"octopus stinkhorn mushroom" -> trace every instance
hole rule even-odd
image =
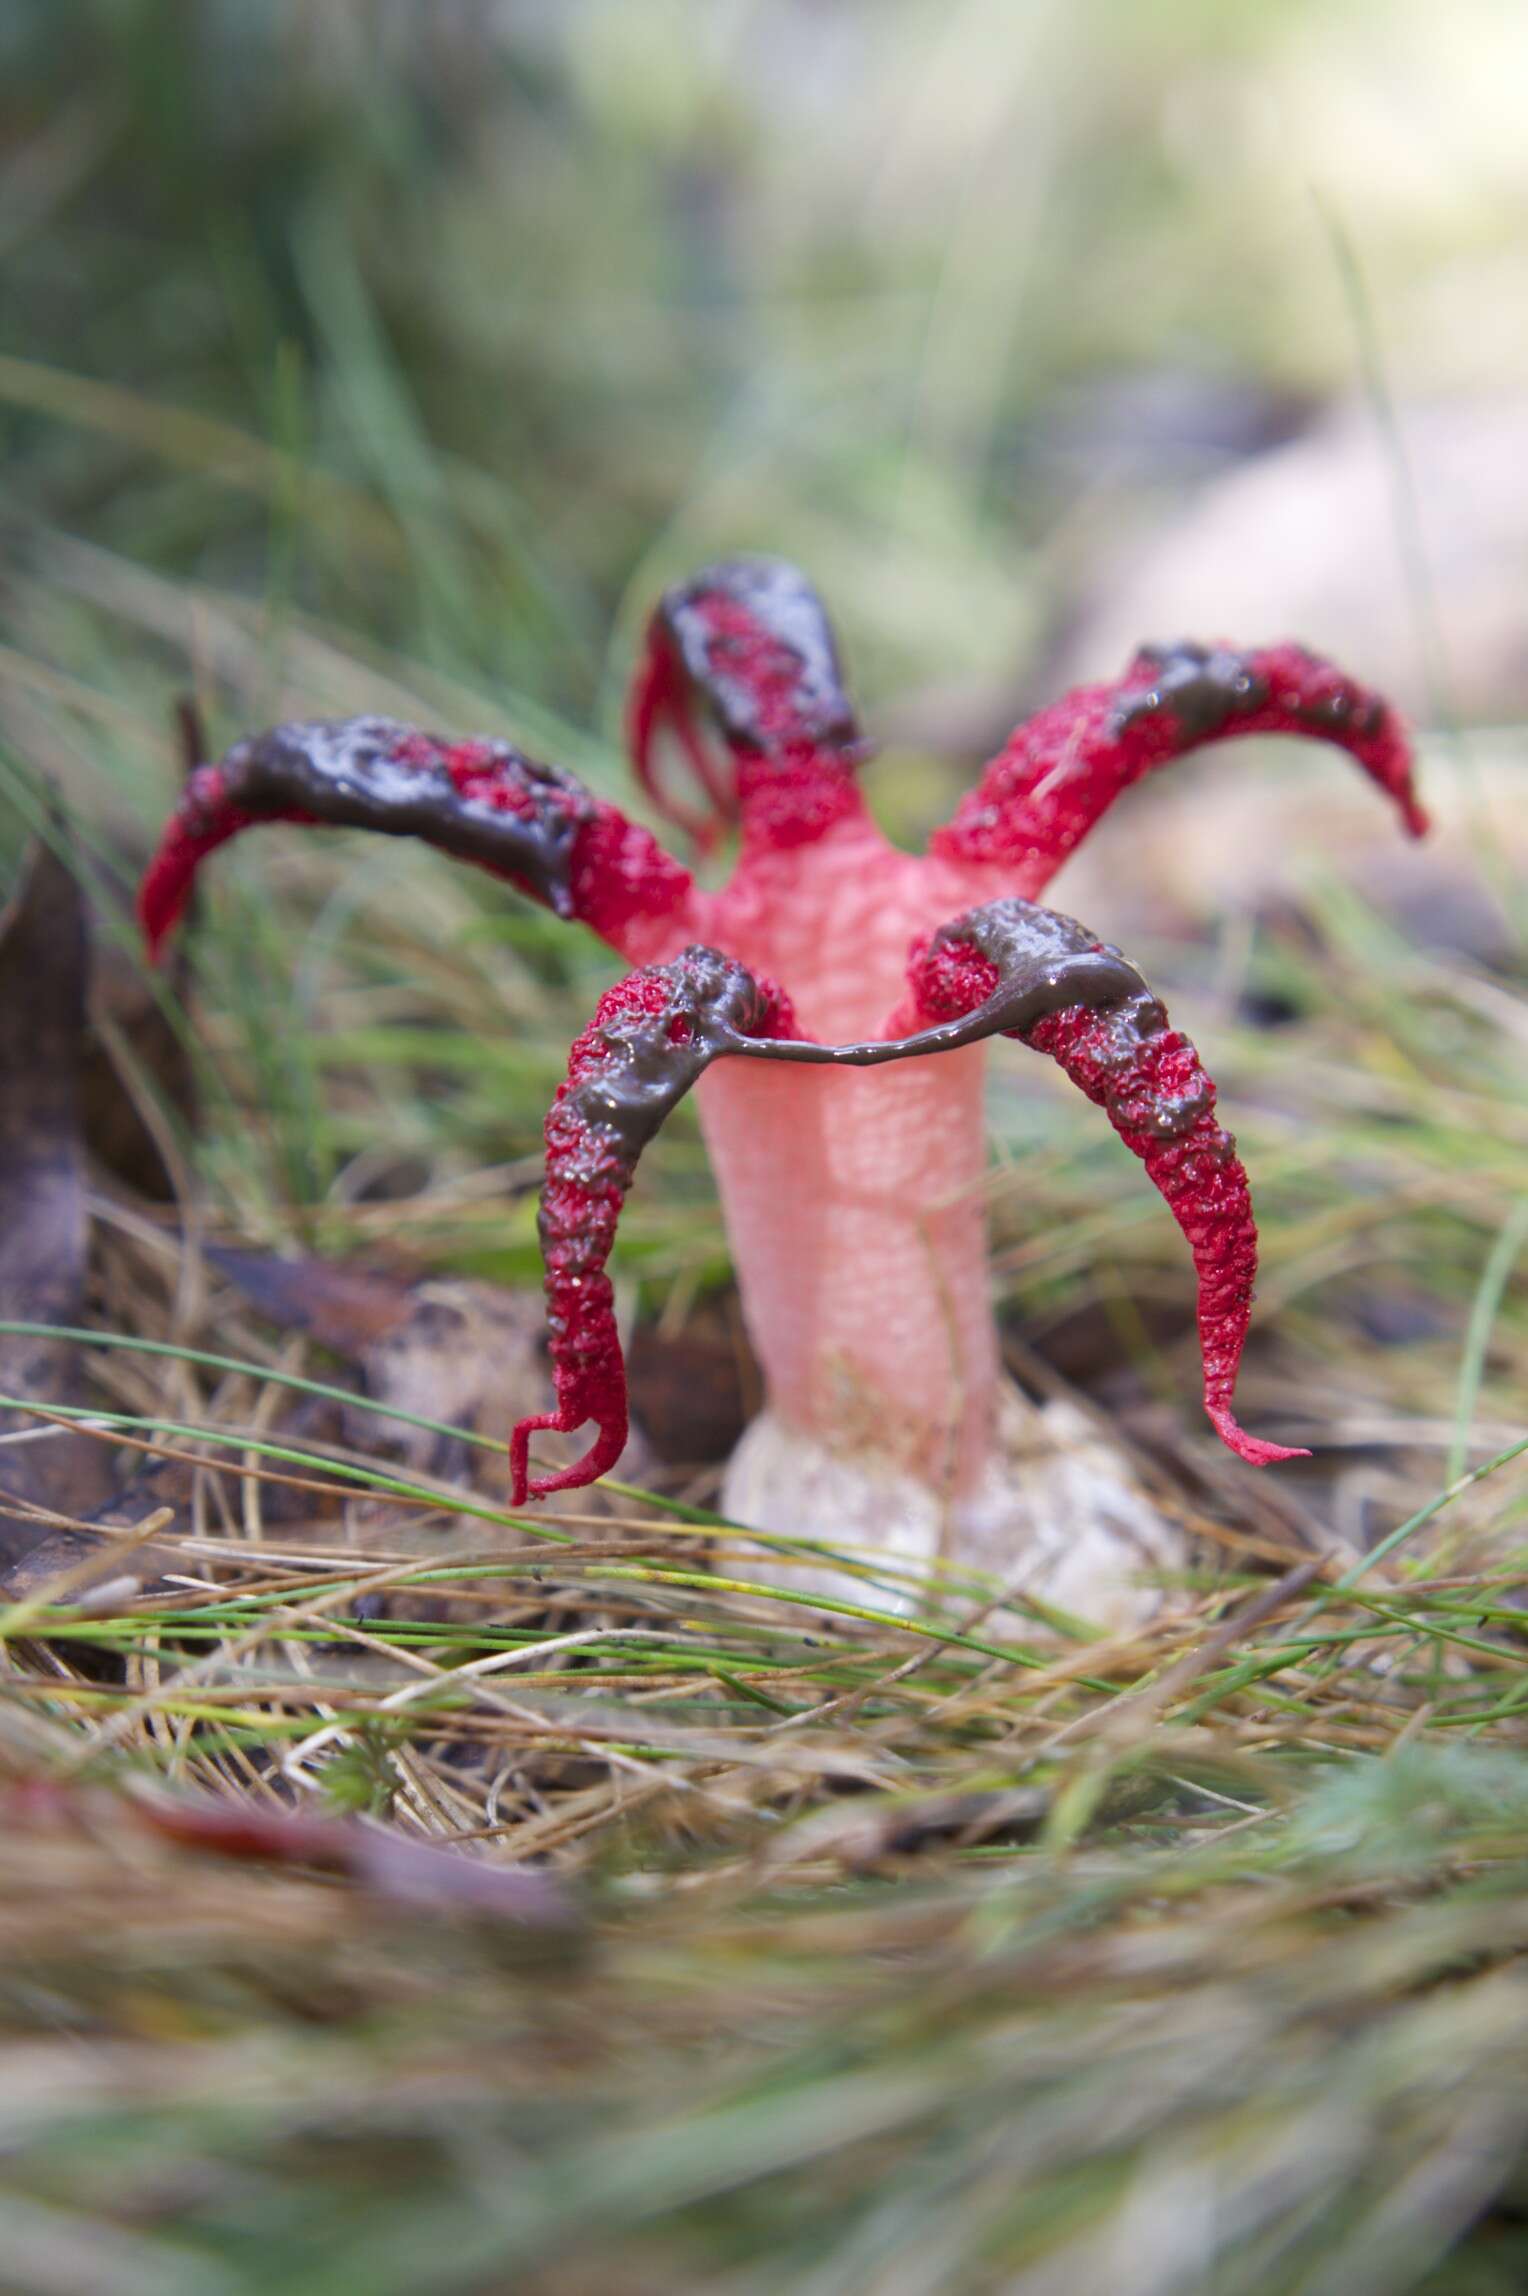
[[[1065,1432],[1002,1379],[985,1259],[983,1075],[988,1039],[1008,1035],[1052,1057],[1140,1158],[1188,1241],[1197,1273],[1205,1409],[1225,1444],[1255,1466],[1292,1454],[1239,1428],[1231,1402],[1249,1314],[1258,1245],[1246,1177],[1198,1056],[1121,953],[1036,898],[1113,801],[1143,775],[1210,742],[1252,733],[1309,736],[1341,746],[1393,801],[1413,836],[1426,830],[1403,728],[1386,702],[1298,645],[1144,647],[1117,681],[1077,689],[1021,726],[918,856],[894,848],[866,811],[857,776],[866,751],[824,607],[804,576],[785,562],[752,558],[716,565],[664,595],[648,630],[627,720],[637,775],[651,801],[705,846],[725,821],[737,823],[737,862],[720,890],[707,890],[642,827],[566,773],[492,739],[452,741],[377,717],[281,725],[194,770],[142,884],[139,915],[152,951],[176,923],[204,856],[257,821],[359,826],[426,839],[596,932],[632,969],[602,996],[549,1114],[541,1218],[556,1409],[517,1425],[510,1443],[516,1501],[584,1485],[615,1467],[627,1438],[626,1383],[606,1262],[639,1155],[674,1104],[694,1085],[767,1402],[735,1453],[722,1494],[728,1514],[752,1525],[916,1555],[955,1554],[1009,1568],[1033,1550],[1032,1585],[1083,1612],[1118,1613],[1121,1585],[1141,1559],[1164,1559],[1152,1516],[1117,1459],[1068,1482]],[[530,1438],[593,1425],[594,1439],[576,1464],[534,1476]],[[692,775],[700,810],[681,805],[659,768],[678,762]]]

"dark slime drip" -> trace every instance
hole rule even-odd
[[[1300,723],[1329,738],[1340,741],[1346,736],[1372,737],[1380,732],[1386,713],[1385,704],[1376,696],[1359,692],[1345,682],[1339,681],[1328,693],[1300,704],[1293,713]],[[1319,668],[1319,658],[1307,653],[1304,658]]]
[[[1082,1006],[1111,1016],[1107,1065],[1123,1079],[1132,1071],[1142,1045],[1165,1029],[1165,1015],[1136,968],[1073,919],[1012,897],[975,909],[940,929],[927,955],[961,944],[973,948],[996,968],[999,982],[973,1011],[898,1039],[829,1045],[751,1033],[775,1008],[767,994],[739,962],[698,944],[659,970],[672,984],[667,1004],[657,1015],[621,1016],[600,1029],[612,1062],[570,1089],[562,1105],[629,1169],[670,1113],[716,1057],[735,1056],[800,1065],[864,1068],[953,1050],[999,1035],[1023,1039],[1044,1017]],[[1208,1100],[1208,1087],[1153,1103],[1143,1121],[1164,1140],[1187,1132]]]
[[[655,968],[669,987],[664,1009],[652,1014],[622,1014],[600,1025],[599,1040],[610,1061],[569,1087],[559,1105],[566,1115],[606,1141],[620,1162],[632,1166],[673,1109],[717,1056],[774,1039],[751,1039],[746,1032],[771,1017],[777,1007],[741,963],[698,943],[669,963]]]
[[[1189,640],[1172,644],[1141,647],[1137,659],[1152,672],[1150,684],[1123,694],[1111,714],[1109,730],[1116,737],[1144,717],[1161,712],[1172,719],[1188,742],[1212,740],[1234,718],[1253,713],[1269,701],[1268,684],[1245,657],[1223,647],[1208,647]]]
[[[789,650],[799,665],[793,703],[803,733],[823,746],[841,749],[859,743],[859,727],[847,695],[832,629],[819,596],[805,576],[788,562],[759,558],[724,562],[666,593],[659,611],[693,684],[709,697],[726,738],[749,749],[769,750],[777,738],[761,723],[757,696],[744,676],[728,675],[728,650],[743,643],[718,634],[705,610],[708,601],[723,600],[745,611],[763,636]]]
[[[973,948],[997,969],[998,982],[988,997],[969,1013],[896,1040],[831,1047],[767,1040],[740,1043],[728,1049],[747,1055],[808,1063],[861,1067],[958,1049],[996,1035],[1023,1040],[1048,1015],[1081,1007],[1110,1015],[1109,1067],[1124,1077],[1133,1067],[1142,1044],[1163,1031],[1166,1017],[1138,970],[1114,947],[1100,943],[1078,921],[1014,897],[994,902],[952,921],[936,934],[923,961],[925,966],[940,952],[959,945]],[[1148,1118],[1152,1131],[1171,1138],[1188,1130],[1207,1099],[1205,1091],[1155,1103]]]
[[[314,822],[421,838],[456,857],[514,876],[562,917],[572,914],[571,859],[579,829],[596,816],[595,800],[576,778],[492,740],[454,746],[387,719],[371,717],[289,723],[235,745],[218,768],[221,798],[249,816],[298,814]],[[448,760],[468,755],[488,794],[476,794],[453,779]]]
[[[1337,740],[1374,737],[1383,728],[1385,704],[1340,680],[1327,692],[1311,698],[1275,697],[1268,680],[1247,655],[1183,640],[1176,644],[1141,647],[1137,659],[1152,672],[1151,683],[1122,695],[1110,717],[1110,732],[1117,737],[1144,717],[1160,712],[1171,718],[1187,742],[1210,741],[1236,718],[1248,716],[1281,698],[1291,719],[1321,737]],[[1325,665],[1302,649],[1303,659],[1320,670]]]

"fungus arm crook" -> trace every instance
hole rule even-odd
[[[782,560],[750,558],[719,563],[667,591],[650,621],[629,696],[626,730],[637,777],[653,802],[707,850],[725,824],[735,819],[770,843],[810,843],[860,806],[853,776],[865,752],[825,607],[804,573]],[[684,806],[658,779],[656,760],[661,735],[677,743],[697,787],[703,810]],[[709,713],[726,754],[716,755],[697,724],[697,706]]]
[[[151,954],[156,956],[186,908],[200,861],[239,831],[262,822],[369,828],[389,835],[414,836],[499,875],[564,918],[585,923],[624,955],[645,956],[656,939],[672,947],[692,929],[693,880],[645,831],[559,768],[539,763],[499,740],[448,741],[391,720],[367,716],[284,724],[238,743],[217,763],[199,764],[192,770],[139,889],[138,914]]]
[[[559,1088],[545,1125],[546,1169],[538,1224],[543,1251],[549,1336],[557,1410],[520,1421],[510,1440],[513,1504],[591,1483],[617,1464],[629,1431],[626,1380],[606,1262],[641,1151],[712,1060],[748,1036],[792,1037],[795,1024],[788,1000],[769,983],[757,980],[739,963],[698,944],[670,962],[635,971],[606,991],[571,1052],[567,1079]],[[537,1431],[571,1433],[592,1419],[597,1436],[583,1458],[565,1470],[530,1480],[528,1446]]]
[[[1240,1458],[1259,1467],[1302,1453],[1246,1434],[1233,1415],[1233,1391],[1249,1323],[1257,1261],[1257,1235],[1247,1178],[1232,1137],[1215,1119],[1216,1089],[1191,1042],[1173,1027],[1136,968],[1073,920],[1011,896],[959,917],[915,948],[910,971],[914,1013],[940,1025],[904,1040],[904,1051],[938,1039],[951,1046],[998,1032],[1048,1054],[1097,1106],[1145,1168],[1190,1246],[1198,1281],[1198,1319],[1205,1409],[1219,1436]]]
[[[930,855],[973,871],[1009,870],[1027,893],[1038,892],[1123,791],[1144,775],[1210,742],[1241,735],[1276,734],[1323,740],[1345,749],[1395,805],[1409,834],[1420,837],[1429,823],[1415,791],[1408,737],[1389,703],[1297,645],[1283,644],[1242,652],[1187,642],[1141,649],[1120,681],[1077,688],[1021,725],[930,842]]]

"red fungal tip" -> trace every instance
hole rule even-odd
[[[605,1416],[561,1412],[529,1416],[516,1424],[510,1438],[511,1504],[517,1507],[561,1491],[586,1487],[614,1468],[624,1450],[629,1430],[623,1389],[615,1408]],[[529,1441],[534,1432],[573,1433],[587,1416],[597,1416],[598,1435],[581,1459],[561,1471],[532,1479],[529,1472]]]
[[[639,784],[662,815],[684,831],[702,854],[709,852],[717,841],[722,824],[736,814],[736,802],[694,721],[691,697],[681,661],[661,620],[656,619],[649,633],[646,650],[632,684],[627,711],[627,739]],[[709,811],[697,814],[680,803],[657,778],[655,745],[664,730],[676,740],[706,800]]]
[[[1242,1460],[1255,1467],[1263,1467],[1296,1458],[1312,1456],[1308,1448],[1286,1446],[1246,1434],[1229,1408],[1206,1403],[1206,1413],[1223,1443]]]
[[[191,897],[196,871],[203,858],[247,825],[247,818],[228,803],[223,773],[217,765],[199,766],[190,776],[140,884],[135,906],[150,963],[160,963],[166,942],[183,915]]]
[[[1156,1007],[1157,1019],[1134,1044],[1121,1044],[1106,1015],[1071,1010],[1039,1023],[1027,1041],[1053,1056],[1079,1088],[1104,1109],[1116,1131],[1144,1166],[1190,1246],[1199,1285],[1198,1315],[1205,1410],[1225,1444],[1249,1465],[1264,1466],[1301,1454],[1244,1433],[1230,1406],[1250,1316],[1257,1261],[1257,1233],[1247,1180],[1232,1138],[1215,1120],[1215,1088],[1192,1045]]]
[[[167,941],[187,903],[198,856],[181,822],[172,817],[139,886],[136,901],[136,914],[150,964],[157,965],[162,961]]]

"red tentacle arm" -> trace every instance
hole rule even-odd
[[[1344,749],[1394,803],[1409,834],[1421,837],[1430,824],[1416,794],[1408,737],[1394,709],[1329,663],[1290,643],[1245,652],[1186,643],[1141,649],[1121,681],[1076,689],[1020,727],[929,844],[932,857],[969,868],[1002,868],[1025,893],[1037,893],[1121,793],[1146,774],[1210,742],[1241,735],[1277,734],[1324,740]]]
[[[1143,1164],[1191,1246],[1199,1282],[1199,1321],[1206,1411],[1227,1446],[1254,1466],[1301,1454],[1245,1434],[1234,1417],[1232,1398],[1250,1313],[1258,1247],[1247,1182],[1232,1139],[1214,1120],[1215,1089],[1190,1042],[1172,1027],[1135,967],[1073,920],[1013,897],[967,913],[915,949],[911,970],[913,1009],[893,1015],[887,1038],[832,1047],[799,1040],[790,1006],[778,992],[714,950],[694,947],[673,963],[635,973],[607,993],[573,1051],[568,1077],[546,1121],[547,1167],[540,1222],[558,1411],[520,1422],[510,1441],[514,1502],[590,1483],[617,1463],[628,1433],[626,1382],[605,1264],[641,1148],[709,1064],[720,1056],[803,1065],[864,1068],[954,1050],[1003,1033],[1049,1053],[1097,1105]],[[574,1467],[532,1483],[528,1471],[528,1439],[540,1429],[569,1434],[592,1419],[597,1440]]]
[[[737,799],[715,754],[696,724],[691,690],[681,655],[661,612],[654,619],[628,697],[626,722],[627,742],[639,783],[656,809],[686,833],[702,853],[711,851],[725,826],[736,818]],[[683,804],[658,777],[657,762],[660,743],[666,734],[677,744],[705,802],[705,811],[694,811]]]
[[[628,1434],[627,1387],[606,1263],[641,1150],[712,1060],[749,1036],[790,1039],[796,1023],[784,995],[712,949],[696,946],[669,963],[634,972],[603,994],[592,1022],[572,1047],[568,1072],[546,1121],[546,1173],[539,1220],[557,1410],[519,1422],[510,1441],[513,1504],[589,1484],[617,1464]],[[528,1443],[536,1431],[571,1433],[592,1420],[597,1435],[584,1457],[567,1469],[531,1480]]]
[[[785,562],[759,558],[720,563],[666,593],[650,624],[628,705],[628,735],[638,778],[656,805],[707,847],[725,822],[741,817],[746,836],[772,848],[806,845],[863,810],[853,775],[866,752],[845,687],[833,633],[820,598],[802,573]],[[664,733],[678,743],[706,808],[698,815],[681,806],[657,777],[657,747]],[[712,753],[695,720],[697,704],[708,711],[727,751],[726,767]]]
[[[391,835],[414,836],[497,874],[566,918],[583,922],[628,956],[658,953],[655,942],[672,947],[691,930],[692,879],[647,833],[562,770],[531,760],[505,743],[485,739],[451,742],[384,718],[289,723],[241,742],[220,761],[193,770],[139,889],[138,914],[151,954],[156,957],[186,908],[198,868],[207,855],[241,831],[262,821],[367,828]]]
[[[1257,1261],[1257,1236],[1247,1179],[1232,1138],[1215,1120],[1216,1089],[1189,1040],[1173,1027],[1133,966],[1074,921],[1011,898],[956,919],[915,952],[911,978],[918,1011],[942,1025],[906,1041],[906,1050],[967,1042],[971,1035],[1001,1032],[1050,1055],[1097,1106],[1143,1165],[1190,1245],[1199,1283],[1198,1316],[1205,1410],[1223,1441],[1247,1463],[1262,1466],[1303,1453],[1247,1435],[1234,1418],[1232,1399],[1250,1315]]]

